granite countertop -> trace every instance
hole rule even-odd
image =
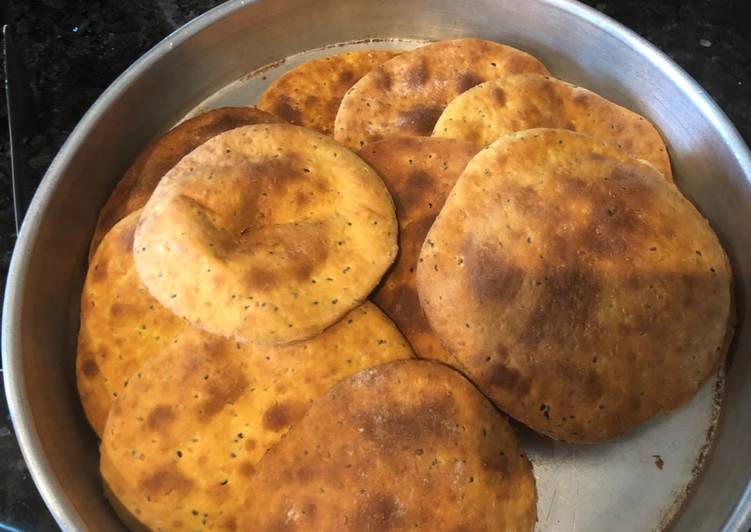
[[[13,26],[17,48],[22,52],[39,114],[39,132],[28,140],[29,154],[28,165],[41,176],[67,136],[86,110],[119,73],[162,38],[187,21],[221,2],[214,0],[71,0],[7,0],[0,10],[1,22]],[[747,0],[587,0],[589,4],[633,29],[666,52],[704,87],[734,122],[747,143],[751,144],[751,44],[747,31],[751,23],[751,2]],[[0,530],[55,530],[56,526],[33,485],[18,449],[4,399],[4,393],[0,393]],[[5,128],[7,111],[3,97],[0,109],[0,271],[4,282],[15,237],[11,194],[8,137]]]

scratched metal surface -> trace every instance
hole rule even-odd
[[[691,485],[700,472],[702,463],[710,444],[719,410],[722,393],[722,375],[711,379],[694,400],[673,414],[656,419],[615,441],[598,445],[566,445],[538,435],[520,425],[516,425],[523,446],[533,463],[539,496],[537,531],[587,532],[664,530],[685,501]],[[267,86],[285,72],[307,61],[346,51],[369,48],[390,49],[411,49],[422,42],[411,40],[381,40],[339,45],[307,51],[255,70],[216,92],[188,113],[185,118],[214,108],[231,105],[253,105]],[[555,65],[547,64],[555,74]]]

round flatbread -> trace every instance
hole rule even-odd
[[[415,271],[421,247],[427,233],[450,191],[466,165],[479,149],[475,145],[461,141],[423,137],[402,137],[378,142],[368,145],[358,154],[379,173],[394,198],[399,226],[399,253],[395,262],[371,297],[397,325],[409,341],[417,356],[449,363],[454,363],[453,355],[447,352],[431,329],[419,304],[415,280]]]
[[[237,519],[257,463],[319,397],[339,381],[363,369],[382,363],[412,357],[407,343],[387,317],[371,303],[365,303],[321,335],[307,341],[281,347],[265,347],[235,342],[194,330],[185,333],[178,343],[146,364],[133,376],[127,389],[114,404],[103,436],[101,448],[101,471],[109,494],[129,522],[135,520],[152,530],[239,530]]]
[[[312,406],[307,415],[263,458],[249,484],[245,512],[240,523],[241,530],[354,531],[382,530],[397,531],[418,530],[533,531],[536,520],[536,487],[530,463],[520,449],[510,425],[468,381],[449,367],[428,362],[411,361],[386,364],[360,372],[339,384]]]
[[[503,410],[539,432],[568,442],[596,442],[615,437],[656,415],[672,411],[689,400],[716,370],[726,354],[733,329],[732,276],[726,255],[708,223],[684,197],[651,166],[637,161],[611,144],[568,131],[536,129],[505,136],[479,153],[466,167],[427,236],[418,262],[417,283],[421,303],[430,323],[473,381]]]
[[[119,222],[107,233],[91,260],[81,298],[81,321],[78,338],[77,362],[77,380],[79,393],[86,417],[97,434],[101,435],[112,403],[128,384],[128,379],[150,358],[171,344],[188,326],[187,322],[170,312],[151,296],[136,272],[132,252],[133,237],[140,211],[135,211]]]
[[[365,50],[348,52],[307,62],[286,73],[271,84],[262,94],[258,104],[259,108],[282,118],[290,123],[310,128],[330,136],[333,134],[335,117],[343,96],[352,85],[376,66],[396,56],[399,52],[384,50]]]
[[[571,130],[613,143],[627,152],[635,158],[646,161],[662,172],[668,180],[673,181],[668,153],[663,140],[656,128],[642,116],[618,105],[588,90],[551,77],[534,74],[522,74],[488,81],[470,89],[450,102],[434,127],[433,136],[458,139],[484,146],[509,133],[534,128],[555,128]]]
[[[400,55],[374,68],[352,87],[344,97],[336,117],[334,133],[336,139],[352,149],[358,150],[366,144],[395,136],[429,136],[438,118],[447,104],[457,96],[472,87],[490,79],[521,73],[548,74],[547,70],[537,59],[522,51],[490,41],[475,39],[458,39],[433,43]]]
[[[264,123],[283,122],[281,119],[252,107],[227,107],[212,110],[184,121],[147,147],[126,172],[100,213],[89,253],[91,257],[105,234],[120,220],[130,213],[141,208],[145,205],[162,176],[187,154],[210,138],[222,132],[245,125]]]
[[[242,127],[216,136],[186,156],[163,178],[143,212],[135,237],[134,251],[137,270],[153,295],[167,308],[208,332],[245,341],[272,344],[304,339],[319,333],[367,298],[397,253],[397,230],[393,201],[379,176],[354,154],[326,136],[286,123]]]

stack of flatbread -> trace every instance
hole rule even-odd
[[[90,264],[82,296],[77,365],[79,391],[86,416],[101,440],[101,470],[106,495],[125,523],[134,530],[532,530],[537,520],[534,473],[502,411],[546,436],[567,442],[596,443],[621,435],[649,418],[672,411],[692,398],[723,361],[733,332],[732,276],[727,257],[710,226],[674,185],[666,147],[657,130],[644,118],[590,91],[553,78],[540,61],[525,52],[489,41],[462,39],[430,44],[409,52],[371,51],[345,53],[306,63],[272,82],[255,107],[215,109],[183,122],[147,148],[128,170],[102,210],[91,245]]]

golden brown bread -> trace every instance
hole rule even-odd
[[[369,143],[395,136],[429,136],[444,107],[455,97],[472,87],[487,80],[519,73],[548,74],[547,70],[537,59],[522,51],[493,42],[477,39],[458,39],[433,43],[400,55],[374,68],[352,87],[344,97],[336,117],[334,135],[337,140],[356,150]]]
[[[360,152],[360,156],[379,173],[394,198],[399,226],[399,252],[395,263],[371,297],[395,322],[408,339],[417,356],[453,363],[453,356],[446,351],[431,329],[419,304],[415,281],[415,269],[422,244],[429,229],[453,186],[466,165],[478,150],[477,146],[461,141],[424,137],[403,137],[381,141],[367,145]]]
[[[163,178],[143,212],[135,236],[134,252],[137,270],[152,294],[165,306],[207,332],[258,343],[277,344],[312,337],[365,300],[393,260],[397,250],[397,229],[393,203],[383,182],[374,171],[350,151],[324,135],[287,123],[241,127],[214,137],[185,157]]]
[[[334,128],[334,120],[342,98],[351,86],[374,67],[397,55],[398,51],[378,50],[363,50],[347,52],[307,62],[288,72],[273,82],[262,94],[258,104],[259,108],[282,118],[290,123],[306,127],[331,136]]]
[[[382,363],[411,357],[411,350],[390,320],[371,303],[364,303],[321,335],[307,341],[276,348],[240,344],[195,330],[185,333],[178,343],[143,366],[131,379],[129,386],[114,404],[104,432],[101,448],[101,471],[111,496],[119,507],[152,530],[198,529],[239,530],[236,520],[258,461],[308,409],[311,404],[337,382],[363,369]]]
[[[457,372],[443,365],[429,362],[411,361],[385,364],[359,373],[340,383],[313,405],[306,416],[258,463],[257,472],[248,484],[246,509],[239,523],[242,530],[348,531],[389,530],[533,531],[536,520],[536,488],[530,464],[524,455],[509,424],[473,386]]]
[[[571,130],[613,143],[636,158],[647,161],[663,173],[668,180],[672,182],[672,174],[667,150],[659,133],[652,124],[643,117],[608,100],[586,89],[550,77],[537,74],[521,74],[488,81],[465,92],[450,102],[434,127],[433,136],[465,140],[483,146],[490,144],[502,136],[512,132],[535,128],[555,128]]]
[[[102,433],[112,402],[124,390],[130,376],[150,358],[171,344],[188,326],[186,322],[173,314],[151,296],[136,272],[132,252],[133,236],[140,211],[135,211],[117,223],[105,236],[91,260],[81,298],[81,320],[76,361],[78,390],[87,419],[98,435]]]
[[[672,184],[651,166],[637,161],[610,144],[568,131],[537,129],[505,136],[479,153],[467,166],[426,238],[417,267],[418,293],[429,322],[480,389],[504,411],[543,434],[570,442],[598,442],[617,436],[656,415],[669,412],[691,399],[724,359],[732,333],[731,273],[726,255],[708,223]]]
[[[182,122],[146,148],[126,172],[101,211],[90,247],[89,255],[91,259],[103,236],[120,220],[130,213],[143,207],[161,178],[170,169],[184,156],[205,141],[219,133],[244,125],[263,123],[282,122],[281,119],[252,107],[226,107],[208,111]]]

